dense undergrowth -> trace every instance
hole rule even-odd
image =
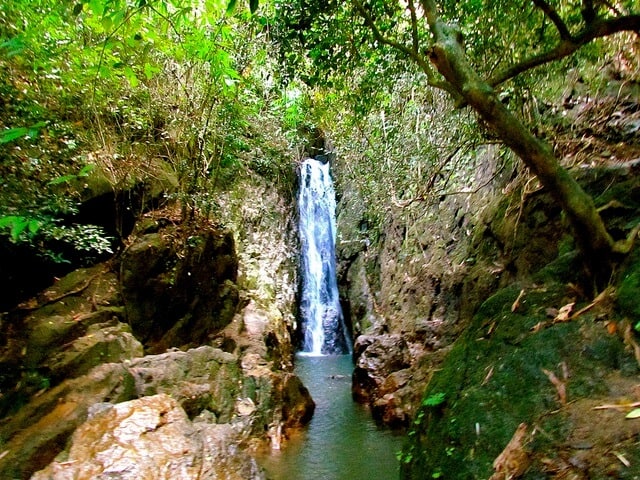
[[[220,210],[217,193],[233,188],[235,180],[257,174],[290,197],[295,180],[295,160],[304,153],[298,150],[313,130],[304,120],[299,90],[276,83],[277,67],[268,52],[267,14],[226,2],[143,1],[135,2],[94,0],[72,4],[52,2],[8,2],[0,7],[0,202],[0,248],[4,258],[21,258],[21,265],[3,264],[8,297],[5,307],[26,293],[10,287],[31,281],[20,275],[24,268],[59,275],[75,266],[89,264],[114,254],[131,230],[133,219],[148,207],[172,201],[180,206],[184,220],[196,214],[216,221]],[[29,291],[42,287],[49,279],[32,278]],[[90,206],[109,196],[110,208]]]

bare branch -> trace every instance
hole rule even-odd
[[[597,15],[594,5],[593,0],[583,0],[583,7],[581,11],[582,17],[586,24],[592,23],[595,19]]]
[[[427,76],[427,81],[428,85],[444,90],[451,94],[455,98],[459,98],[459,93],[447,82],[437,78],[431,65],[419,51],[419,43],[416,49],[417,35],[417,30],[415,34],[413,48],[411,48],[385,36],[381,33],[370,13],[359,0],[353,0],[353,2],[366,24],[371,30],[375,39],[380,43],[391,47],[406,55],[414,61]],[[415,25],[417,29],[417,18]]]
[[[555,26],[562,40],[567,40],[571,39],[571,35],[566,25],[557,12],[553,6],[552,6],[544,0],[533,0],[534,5],[541,9],[544,13],[552,22]]]
[[[419,41],[418,32],[417,17],[415,7],[413,0],[408,0],[408,7],[410,11],[411,19],[411,29],[413,44],[413,51],[418,54],[419,51]]]
[[[488,79],[487,83],[493,87],[495,87],[516,76],[524,72],[545,64],[564,58],[574,53],[583,46],[595,39],[608,36],[623,31],[640,31],[640,15],[629,15],[621,17],[608,19],[597,19],[587,26],[578,34],[568,39],[560,41],[555,47],[542,53],[532,56],[525,60],[509,67],[499,72],[495,75]]]

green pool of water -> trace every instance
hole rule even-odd
[[[395,453],[401,448],[402,436],[389,430],[378,427],[371,418],[367,409],[353,402],[351,395],[351,376],[353,365],[350,355],[340,356],[297,356],[296,361],[296,372],[309,389],[316,404],[314,417],[306,429],[284,444],[282,451],[276,451],[262,458],[261,462],[270,480],[394,480],[398,478],[399,468]]]

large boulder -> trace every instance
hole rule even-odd
[[[66,381],[34,398],[0,426],[0,440],[4,452],[0,460],[0,478],[28,478],[31,474],[47,465],[64,448],[68,438],[78,426],[86,420],[90,407],[96,403],[107,402],[122,402],[135,397],[135,385],[133,377],[122,364],[111,363],[98,366],[82,377]]]
[[[122,322],[124,316],[120,298],[117,277],[104,263],[95,267],[77,270],[60,279],[39,295],[5,316],[0,323],[0,387],[3,393],[0,399],[0,414],[5,415],[12,413],[32,396],[65,380],[84,375],[98,365],[110,362],[118,362],[142,356],[142,345],[134,338],[128,325]]]
[[[354,356],[356,364],[353,375],[352,392],[355,399],[362,403],[373,403],[379,396],[379,391],[386,378],[395,372],[408,368],[412,362],[408,346],[404,338],[398,334],[384,334],[382,335],[362,335],[357,338],[354,347]]]
[[[140,235],[121,256],[120,277],[127,319],[135,335],[142,340],[152,353],[161,352],[171,347],[195,346],[206,342],[218,331],[231,321],[238,307],[239,293],[236,284],[238,266],[233,237],[229,232],[210,229],[202,229],[190,236],[176,227],[167,227],[159,231]]]
[[[185,352],[177,350],[157,355],[150,355],[128,362],[128,370],[135,379],[137,396],[141,397],[163,393],[175,398],[191,419],[206,409],[213,413],[221,423],[230,421],[234,414],[235,406],[243,380],[237,357],[234,355],[209,346],[203,346]]]
[[[153,480],[158,479],[189,480],[197,478],[203,480],[257,480],[265,478],[254,461],[238,448],[240,434],[230,425],[218,425],[202,422],[193,424],[177,401],[164,394],[160,394],[114,405],[108,404],[98,404],[93,407],[89,419],[74,432],[68,453],[33,476],[31,480],[61,480],[71,478],[79,480],[89,480],[97,478],[117,478],[121,480]]]

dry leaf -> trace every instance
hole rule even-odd
[[[566,386],[565,382],[561,381],[554,373],[546,369],[542,369],[543,373],[547,376],[551,383],[555,386],[559,399],[559,400],[562,405],[566,405]]]
[[[595,306],[599,304],[604,302],[605,300],[610,299],[613,291],[612,287],[608,287],[600,293],[591,303],[581,309],[571,316],[571,319],[575,319],[582,314],[588,311]]]
[[[547,322],[539,322],[531,328],[531,332],[532,331],[535,333],[541,330],[547,326]]]
[[[624,465],[628,468],[629,467],[631,466],[631,462],[622,454],[615,451],[610,452]]]
[[[634,403],[612,404],[606,404],[593,407],[594,410],[608,409],[612,409],[623,410],[631,408],[640,407],[640,402],[634,402]]]
[[[483,386],[487,384],[490,379],[493,375],[494,370],[494,366],[491,366],[483,381],[481,385]]]
[[[493,465],[495,472],[488,480],[506,480],[515,479],[523,475],[529,466],[530,462],[529,456],[524,447],[524,439],[528,428],[525,423],[521,423],[516,430],[513,436],[505,448],[498,457],[494,460]]]
[[[525,291],[526,290],[522,289],[519,294],[515,301],[514,301],[512,305],[511,310],[512,313],[516,311],[520,306],[521,304],[520,300],[524,297]]]
[[[609,321],[605,324],[608,334],[612,335],[616,333],[617,331],[617,322],[613,321]]]
[[[565,381],[569,379],[569,375],[570,376],[568,367],[565,361],[562,361],[559,366],[560,366],[562,370],[563,378]]]
[[[561,307],[553,321],[555,323],[566,322],[570,320],[573,309],[575,302],[572,302]]]

